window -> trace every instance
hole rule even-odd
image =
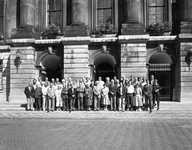
[[[96,26],[101,24],[102,23],[111,22],[114,26],[116,29],[118,25],[118,0],[93,0],[91,1],[92,5],[92,12],[91,21],[92,19],[91,26],[91,27],[93,31],[96,27]]]
[[[148,0],[148,24],[158,22],[162,22],[167,21],[167,0]]]
[[[3,33],[4,29],[4,0],[0,0],[0,31],[3,35],[4,31]]]
[[[47,18],[48,16],[47,20],[47,24],[52,23],[57,24],[55,25],[60,26],[61,29],[63,27],[62,12],[62,5],[63,7],[62,2],[62,0],[48,0],[47,11]]]
[[[112,0],[97,0],[97,25],[101,24],[102,23],[109,22],[113,23],[112,8]]]

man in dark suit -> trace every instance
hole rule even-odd
[[[152,85],[151,85],[149,80],[146,80],[146,85],[143,87],[143,91],[145,95],[146,102],[146,106],[147,108],[146,107],[147,111],[149,106],[150,109],[150,114],[152,111],[153,104],[152,97],[153,99],[152,93],[153,89]]]
[[[25,87],[24,92],[26,96],[27,102],[27,111],[31,111],[30,110],[32,111],[34,108],[33,109],[34,95],[34,89],[31,82],[30,83],[29,81],[28,86]]]
[[[68,96],[70,103],[70,113],[72,110],[75,111],[75,105],[76,95],[77,93],[76,88],[75,88],[73,83],[72,82],[71,86],[68,91]]]

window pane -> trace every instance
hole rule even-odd
[[[164,0],[156,0],[157,2],[157,6],[161,6],[164,5]]]
[[[157,14],[163,14],[163,7],[157,7]]]
[[[157,22],[163,22],[163,15],[157,15]]]
[[[4,28],[3,23],[3,19],[4,21],[3,17],[0,17],[0,32],[4,33],[3,32],[3,26]]]
[[[156,6],[156,0],[149,0],[149,6]]]
[[[104,22],[110,22],[108,21],[112,22],[111,11],[112,10],[98,10],[97,13],[97,25],[98,25]]]
[[[111,6],[111,0],[97,0],[97,7],[100,8],[110,8]]]
[[[48,20],[49,22],[47,23],[53,23],[61,27],[62,27],[62,15],[61,11],[62,7],[62,1],[60,0],[48,0]]]
[[[109,20],[112,24],[112,0],[97,0],[97,25],[98,25],[104,22],[109,22]]]
[[[4,2],[0,1],[0,16],[3,16],[4,14]]]
[[[155,8],[156,7],[150,7],[149,10],[149,15],[154,14],[156,13]]]

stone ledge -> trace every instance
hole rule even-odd
[[[149,36],[149,42],[156,42],[161,41],[166,42],[170,41],[168,42],[174,42],[177,37],[178,36]]]
[[[61,41],[61,39],[43,39],[41,40],[35,40],[35,44],[51,44],[60,43]]]

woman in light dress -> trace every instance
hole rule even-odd
[[[133,102],[133,104],[136,108],[136,111],[141,111],[142,105],[143,107],[142,100],[142,90],[139,86],[139,84],[136,84],[135,90],[135,94]]]
[[[110,105],[109,96],[109,88],[105,85],[107,84],[103,84],[103,87],[101,91],[102,95],[103,103],[102,103],[104,106],[104,110],[107,110],[108,105]]]
[[[62,96],[61,98],[62,86],[60,85],[58,85],[56,91],[56,105],[57,111],[61,111],[62,103]]]

